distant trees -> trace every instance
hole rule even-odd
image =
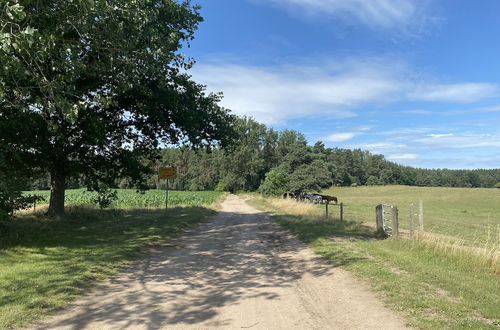
[[[467,187],[493,187],[500,179],[500,170],[473,170],[421,169],[403,166],[388,161],[381,155],[374,155],[369,152],[358,149],[352,150],[336,148],[326,148],[321,141],[310,147],[304,136],[299,132],[288,130],[278,132],[248,118],[239,118],[235,126],[238,134],[232,149],[219,148],[208,152],[200,150],[196,151],[188,148],[174,149],[163,149],[161,161],[163,165],[177,166],[179,175],[173,182],[174,189],[188,189],[237,191],[241,190],[254,191],[258,189],[268,194],[277,194],[282,191],[285,182],[288,191],[302,190],[309,191],[317,191],[332,185],[349,186],[354,183],[360,185],[377,185],[394,184],[428,186]]]
[[[249,118],[237,118],[234,125],[234,142],[230,148],[193,149],[188,146],[161,149],[157,160],[150,164],[145,161],[144,166],[150,166],[151,173],[143,183],[149,188],[164,188],[164,184],[155,174],[160,166],[175,166],[177,170],[177,178],[171,181],[170,188],[181,190],[261,191],[267,194],[280,194],[286,186],[287,191],[303,190],[312,192],[334,185],[340,186],[400,184],[404,185],[462,187],[494,187],[500,180],[500,170],[469,170],[421,169],[403,166],[388,161],[381,155],[374,155],[367,151],[335,148],[327,148],[319,141],[312,146],[308,145],[304,136],[299,132],[288,130],[278,132]],[[111,187],[132,188],[138,187],[131,179],[118,177],[111,183]],[[49,183],[45,173],[24,187],[40,188]],[[78,187],[78,180],[67,180],[67,186]]]

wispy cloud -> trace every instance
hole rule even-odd
[[[493,97],[499,96],[500,90],[498,85],[489,83],[460,83],[458,84],[427,84],[415,87],[415,90],[408,93],[409,100],[410,99],[425,101],[452,102],[470,103]]]
[[[271,3],[278,6],[295,11],[308,16],[327,15],[342,19],[354,19],[363,24],[373,27],[391,28],[397,26],[404,26],[415,20],[422,13],[421,9],[426,1],[398,0],[300,0],[253,0],[262,3]]]
[[[392,154],[387,156],[387,159],[396,161],[403,160],[414,160],[420,157],[416,154],[406,153],[404,154]]]
[[[343,132],[341,133],[334,133],[327,136],[323,139],[324,141],[329,142],[341,142],[349,140],[355,137],[359,133],[351,132]]]
[[[378,64],[367,64],[366,61],[352,62],[348,61],[340,63],[326,63],[317,66],[305,65],[285,66],[274,68],[265,68],[221,63],[213,64],[197,65],[192,71],[194,78],[198,81],[206,84],[211,91],[224,91],[223,105],[233,110],[236,114],[253,116],[258,120],[267,124],[277,124],[293,118],[313,117],[344,118],[352,117],[357,115],[352,109],[365,104],[375,104],[389,101],[393,96],[397,95],[401,87],[396,76],[400,73],[394,70],[388,71]]]
[[[500,105],[495,106],[485,107],[484,107],[476,109],[477,111],[482,112],[487,112],[485,113],[494,112],[500,112]]]
[[[373,129],[374,128],[373,126],[365,125],[364,126],[360,126],[354,127],[354,130],[359,131],[369,131]]]
[[[207,85],[210,91],[223,91],[224,95],[223,105],[231,109],[238,115],[249,115],[266,124],[284,124],[288,119],[301,118],[313,118],[317,117],[335,119],[359,116],[358,109],[367,106],[377,107],[400,101],[425,101],[455,103],[473,102],[497,96],[500,89],[499,85],[484,83],[435,84],[422,81],[416,83],[410,78],[414,74],[404,63],[383,59],[370,58],[335,61],[318,61],[315,65],[305,64],[286,65],[270,68],[218,62],[209,64],[197,64],[192,71],[195,80]],[[413,110],[413,114],[429,114],[424,110]]]
[[[401,114],[419,115],[432,115],[436,113],[433,111],[427,110],[417,109],[415,110],[404,110],[397,112]]]
[[[492,147],[500,147],[500,135],[488,134],[459,134],[445,133],[443,134],[430,134],[426,136],[413,139],[412,142],[416,144],[436,148],[452,148],[456,149],[467,148]]]

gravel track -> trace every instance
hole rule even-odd
[[[353,278],[351,274],[325,262],[287,231],[276,224],[265,214],[248,205],[237,196],[231,195],[222,204],[222,211],[217,215],[164,246],[154,246],[149,254],[126,269],[121,274],[99,284],[76,301],[67,309],[35,326],[36,329],[386,329],[405,329],[405,322],[400,316],[384,307],[365,283]]]

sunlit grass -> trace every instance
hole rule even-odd
[[[378,202],[387,202],[381,195],[379,200],[365,201],[359,204],[374,204],[364,215],[372,214],[370,218],[357,218],[351,213],[343,223],[324,217],[324,206],[320,207],[288,200],[273,199],[255,197],[249,203],[270,213],[277,222],[289,229],[318,253],[331,261],[334,265],[341,266],[366,279],[391,307],[407,316],[410,325],[427,329],[457,328],[496,329],[500,323],[500,310],[497,305],[500,300],[500,290],[498,248],[500,242],[494,239],[496,233],[485,232],[480,247],[472,247],[473,240],[429,233],[416,234],[412,240],[405,238],[392,238],[384,240],[376,239],[374,227],[362,224],[367,221],[375,222],[374,207]],[[354,199],[345,198],[347,208],[361,213],[363,208],[352,206]]]
[[[494,242],[500,242],[500,189],[474,188],[415,187],[403,186],[364,186],[360,187],[334,187],[324,192],[336,196],[345,204],[345,216],[347,220],[363,222],[375,222],[375,205],[383,203],[398,206],[400,223],[400,228],[409,229],[409,206],[413,202],[415,214],[418,209],[418,200],[422,198],[424,207],[424,228],[426,232],[454,237],[463,240],[463,244],[471,246],[486,246]],[[418,220],[415,216],[414,221],[416,229],[418,226]]]
[[[88,206],[68,206],[65,219],[52,219],[43,216],[45,205],[35,213],[25,212],[8,222],[0,223],[0,329],[4,329],[26,325],[67,304],[71,299],[98,280],[106,278],[145,252],[144,247],[155,241],[164,241],[178,234],[184,229],[215,213],[211,206],[200,206],[172,207],[166,215],[164,208],[99,210]]]

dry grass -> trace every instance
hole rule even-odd
[[[452,255],[460,257],[463,261],[477,268],[488,269],[499,275],[500,275],[500,227],[499,227],[496,234],[497,239],[486,242],[482,242],[481,247],[470,247],[465,240],[461,239],[428,233],[416,233],[412,241],[416,245],[430,250],[436,253]]]
[[[324,210],[319,208],[318,205],[313,204],[308,202],[298,202],[292,199],[274,198],[266,198],[266,201],[275,207],[281,210],[285,210],[287,213],[300,216],[306,217],[310,219],[311,217],[316,218],[324,218]]]
[[[474,239],[472,245],[470,239],[466,240],[459,237],[416,231],[413,240],[408,244],[412,244],[416,248],[424,248],[441,255],[443,254],[456,256],[475,268],[478,268],[490,270],[497,274],[500,274],[500,225],[494,227],[490,227],[485,235],[478,236]],[[300,202],[290,199],[256,197],[264,200],[274,208],[290,215],[298,216],[304,221],[325,221],[324,206],[320,206],[306,202]],[[404,234],[400,237],[406,240],[410,238],[407,230],[402,230]]]
[[[290,230],[317,252],[337,266],[342,266],[370,282],[373,288],[380,292],[386,303],[393,308],[406,314],[412,327],[428,329],[455,329],[460,328],[483,329],[497,329],[500,322],[498,303],[500,298],[499,263],[500,227],[490,224],[489,230],[463,234],[464,226],[457,227],[454,232],[449,224],[455,220],[461,224],[467,220],[454,217],[456,212],[447,212],[445,217],[433,217],[433,227],[428,225],[428,229],[444,229],[430,233],[416,233],[413,239],[409,239],[408,232],[399,238],[374,239],[374,206],[377,201],[365,197],[364,190],[355,193],[357,200],[353,199],[347,203],[347,222],[326,221],[324,217],[324,209],[311,204],[279,199],[255,197],[251,204],[270,213],[276,221]],[[393,197],[405,198],[406,188],[397,187]],[[473,220],[488,205],[476,204]],[[457,203],[441,203],[452,210]],[[482,220],[471,222],[464,227],[469,229]],[[387,195],[379,194],[379,198],[385,199]],[[368,219],[372,219],[371,226],[367,226]],[[441,191],[450,195],[454,192]],[[392,191],[388,186],[383,188]]]

